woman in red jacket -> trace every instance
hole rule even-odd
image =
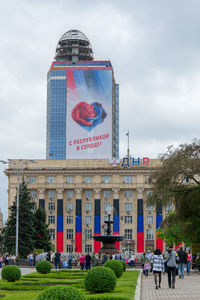
[[[85,258],[84,254],[81,254],[81,256],[79,258],[80,265],[81,269],[82,272],[84,268]]]

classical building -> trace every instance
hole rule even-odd
[[[108,159],[114,157],[119,158],[119,85],[115,83],[113,68],[110,61],[94,61],[92,48],[88,39],[83,33],[77,30],[69,30],[61,36],[56,49],[55,59],[52,63],[47,76],[47,119],[46,142],[46,159],[80,159],[99,158]]]
[[[33,163],[26,162],[22,171],[21,171],[28,186],[32,200],[35,204],[35,209],[39,206],[43,207],[46,211],[52,242],[56,249],[62,252],[68,252],[72,251],[83,252],[97,252],[100,248],[100,244],[92,239],[92,235],[97,235],[104,234],[104,222],[108,216],[108,212],[111,212],[111,216],[114,222],[113,227],[113,234],[117,234],[124,235],[125,240],[118,246],[120,251],[125,250],[129,252],[135,252],[142,253],[143,251],[152,250],[156,247],[163,248],[162,240],[156,238],[156,229],[158,228],[163,217],[171,208],[156,208],[146,205],[146,199],[148,195],[152,191],[152,187],[149,177],[152,171],[159,167],[159,161],[154,159],[150,160],[146,158],[137,161],[132,158],[132,163],[127,168],[127,158],[120,161],[98,160],[37,160]],[[13,166],[11,163],[5,172],[8,177],[8,196],[9,206],[13,203],[16,193],[16,188],[17,180]],[[18,161],[16,161],[15,168],[17,168]]]

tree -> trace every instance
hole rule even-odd
[[[161,166],[160,168],[153,172],[151,177],[153,184],[153,192],[147,201],[150,204],[167,206],[167,204],[172,203],[176,209],[176,214],[170,217],[170,219],[164,221],[161,227],[170,229],[170,223],[167,221],[173,222],[177,227],[181,225],[184,230],[183,234],[186,240],[188,237],[191,242],[198,243],[200,240],[200,166],[200,140],[195,140],[190,144],[183,144],[176,148],[172,146],[169,147],[166,153],[160,156]]]
[[[46,214],[44,209],[40,207],[36,210],[36,211],[34,215],[34,228],[36,233],[35,238],[35,248],[38,249],[42,249],[45,251],[50,251],[52,247],[52,245],[50,239],[50,235],[48,230],[48,226],[46,223]]]
[[[33,213],[33,204],[31,201],[30,195],[27,189],[27,185],[23,180],[19,188],[19,235],[18,242],[19,240],[18,249],[19,257],[26,258],[29,253],[33,250],[34,246],[34,241],[35,231],[33,225],[34,216]],[[13,205],[9,209],[10,212],[8,220],[3,230],[2,235],[3,242],[4,246],[4,250],[10,253],[15,253],[16,231],[16,196]]]
[[[162,221],[161,225],[157,230],[157,238],[162,238],[162,240],[164,240],[167,246],[174,245],[172,244],[178,245],[183,242],[187,245],[189,246],[190,244],[190,240],[186,234],[185,236],[185,224],[179,220],[177,220],[176,212],[174,211],[172,212],[170,212],[168,216]]]

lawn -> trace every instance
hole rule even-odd
[[[60,271],[51,271],[51,273],[47,274],[32,273],[21,277],[21,280],[11,283],[0,279],[0,298],[7,300],[31,300],[37,299],[37,297],[41,292],[43,290],[51,286],[60,285],[68,285],[76,288],[83,292],[87,297],[88,300],[103,299],[117,299],[130,300],[134,299],[135,290],[139,273],[139,271],[127,271],[123,273],[122,277],[117,280],[117,284],[115,290],[111,293],[92,294],[85,291],[84,286],[84,279],[86,275],[86,271],[82,272],[77,270],[67,271],[64,270]]]

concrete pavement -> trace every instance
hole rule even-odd
[[[22,276],[23,275],[25,275],[36,271],[36,269],[34,268],[28,267],[30,268],[20,268]],[[0,269],[0,279],[1,277],[1,270],[3,269]]]
[[[186,273],[184,279],[179,279],[177,275],[176,278],[175,289],[168,288],[167,274],[163,275],[162,276],[161,288],[157,290],[156,291],[155,286],[153,274],[150,274],[146,279],[143,274],[142,276],[141,289],[141,293],[140,300],[175,300],[180,300],[184,299],[191,300],[199,300],[200,298],[200,275],[197,273],[192,272],[190,276],[189,277]]]

